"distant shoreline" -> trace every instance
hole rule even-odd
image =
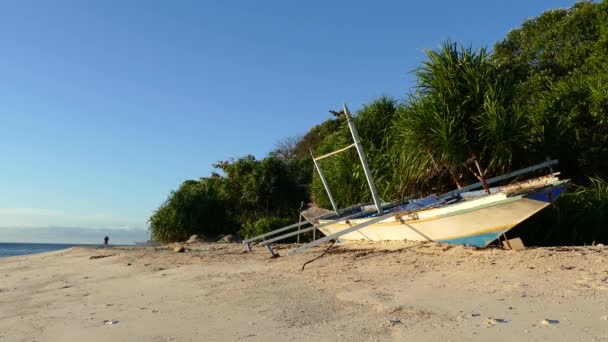
[[[0,258],[7,257],[28,255],[62,250],[74,247],[99,247],[103,244],[83,244],[61,243],[34,243],[12,242],[0,242]],[[131,245],[110,245],[110,247],[129,246]]]

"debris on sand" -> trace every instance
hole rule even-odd
[[[104,325],[114,325],[119,323],[119,321],[115,320],[104,320]]]
[[[393,327],[399,324],[403,324],[403,322],[399,319],[391,319],[387,322],[385,322],[380,325],[380,327],[384,328],[388,328]]]
[[[498,320],[496,320],[492,318],[488,318],[483,321],[484,324],[489,325],[494,325],[499,322],[496,321]]]
[[[557,324],[560,322],[557,320],[547,319],[543,319],[538,323],[544,326],[548,326],[550,325]]]
[[[90,256],[89,260],[90,259],[91,260],[103,258],[110,257],[114,255],[93,255],[95,256]]]
[[[232,234],[228,234],[230,235],[221,236],[217,243],[235,243],[239,241],[239,239],[235,236]]]
[[[179,253],[184,253],[185,251],[185,247],[180,245],[178,246],[176,246],[173,250],[174,252]]]
[[[507,323],[508,321],[504,319],[500,318],[488,318],[484,320],[483,323],[489,326],[494,325],[498,323]]]
[[[203,240],[203,238],[198,235],[194,234],[196,235],[189,236],[191,237],[184,243],[195,243],[202,242]]]

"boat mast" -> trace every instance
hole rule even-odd
[[[329,199],[333,208],[335,213],[338,214],[338,211],[336,203],[329,187],[329,186],[319,165],[318,164],[317,159],[313,154],[311,149],[310,153],[316,169],[317,169],[319,176],[326,191]]]
[[[359,138],[354,122],[353,118],[351,116],[347,106],[345,103],[343,107],[347,122],[350,130],[355,143],[355,147],[360,158],[369,187],[373,198],[374,203],[379,214],[383,213],[382,207],[377,190],[370,171],[367,161],[366,156]]]

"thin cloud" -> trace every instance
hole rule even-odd
[[[46,208],[0,208],[0,227],[21,227],[25,228],[44,227],[71,227],[86,228],[90,227],[103,228],[117,228],[121,229],[130,228],[142,228],[146,227],[146,220],[142,219],[118,217],[105,214],[99,214],[79,215]]]

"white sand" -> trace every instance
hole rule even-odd
[[[398,242],[342,244],[300,272],[302,263],[320,254],[324,248],[317,248],[297,256],[269,259],[266,249],[258,248],[251,254],[243,253],[245,247],[235,244],[197,244],[184,254],[174,253],[167,248],[126,249],[74,249],[37,255],[0,259],[0,341],[370,341],[608,341],[608,248],[596,247],[569,249],[531,249],[521,252]],[[91,260],[90,256],[101,254],[113,256]],[[104,325],[105,320],[118,321],[111,325]]]

